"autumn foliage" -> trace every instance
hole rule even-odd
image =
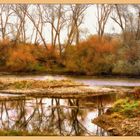
[[[138,99],[139,97],[140,99],[140,88],[135,88],[133,94],[134,98]]]
[[[20,43],[16,44],[13,42],[8,40],[4,40],[0,42],[0,47],[1,51],[0,53],[1,67],[4,66],[6,70],[11,71],[22,71],[26,72],[31,71],[45,71],[45,70],[50,68],[53,64],[52,62],[57,60],[58,56],[57,52],[56,52],[50,48],[48,49],[50,50],[46,50],[46,48],[40,45],[37,46],[32,44],[28,44]]]
[[[100,38],[97,36],[92,36],[87,40],[83,42],[82,42],[77,46],[70,46],[66,51],[66,66],[72,71],[80,71],[81,73],[85,73],[89,75],[96,74],[107,74],[112,72],[113,64],[117,50],[119,46],[119,42],[116,40],[108,37]]]
[[[90,37],[86,40],[81,42],[77,45],[72,45],[65,48],[63,52],[61,58],[56,47],[55,49],[50,45],[48,45],[48,51],[44,46],[40,45],[36,45],[27,43],[16,43],[7,39],[0,41],[0,71],[19,71],[23,72],[44,71],[53,71],[57,72],[58,71],[62,73],[66,72],[70,73],[71,72],[82,74],[91,75],[110,75],[114,74],[125,75],[140,75],[140,43],[135,41],[131,41],[131,45],[125,45],[121,40],[121,39],[109,36],[103,36],[102,38],[96,35]]]

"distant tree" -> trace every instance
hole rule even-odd
[[[11,5],[0,4],[0,30],[2,37],[3,40],[4,38],[5,40],[6,36],[7,38],[10,33],[10,31],[8,29],[10,28],[11,24],[9,20],[13,13],[11,10]]]
[[[122,32],[124,32],[126,25],[127,20],[126,15],[127,5],[121,5],[115,4],[114,7],[115,14],[111,17],[120,27],[122,30]]]
[[[22,9],[24,13],[25,13],[28,18],[32,23],[37,32],[36,35],[37,37],[38,33],[43,43],[44,47],[48,50],[47,44],[45,39],[43,35],[43,28],[45,24],[44,22],[43,15],[43,10],[42,5],[35,5],[36,9],[32,9],[31,11],[31,9],[28,11],[27,11],[24,9]]]
[[[77,45],[79,43],[80,35],[80,26],[83,22],[85,14],[85,12],[88,7],[88,5],[78,4],[73,4],[71,5],[70,6],[70,10],[71,14],[70,14],[68,22],[69,22],[68,27],[68,35],[66,45],[66,47],[72,44],[75,38],[76,41],[75,41]]]
[[[44,19],[47,24],[48,22],[51,26],[51,44],[54,49],[56,49],[57,44],[58,42],[58,46],[60,55],[61,57],[62,51],[62,46],[60,38],[60,35],[62,30],[66,24],[65,9],[63,5],[59,4],[60,5],[44,5],[43,8],[44,6],[45,15],[45,19]]]
[[[123,38],[124,42],[135,40],[139,40],[140,38],[140,6],[138,5],[127,5],[115,4],[113,9],[112,16],[111,15],[112,20],[118,24],[122,31]]]
[[[127,36],[131,35],[130,34],[130,32],[132,33],[134,29],[133,30],[133,25],[132,21],[133,23],[133,18],[131,12],[129,10],[129,5],[127,5],[115,4],[113,9],[113,13],[111,17],[114,22],[118,24],[122,31],[123,39],[125,41],[127,40]]]
[[[140,39],[140,5],[133,5],[134,9],[135,8],[137,16],[137,23],[136,30],[135,39],[138,40]]]
[[[14,12],[17,20],[16,21],[16,28],[15,26],[16,30],[15,41],[21,41],[25,43],[26,41],[26,27],[25,29],[26,25],[26,14],[28,11],[28,5],[26,4],[15,4],[17,5],[14,5],[13,4],[12,9]]]
[[[112,10],[112,5],[108,4],[98,4],[96,5],[97,13],[97,30],[99,37],[102,37],[104,34],[106,24],[110,14]]]

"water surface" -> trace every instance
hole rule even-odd
[[[107,95],[102,97],[100,97],[88,98],[83,100],[77,99],[69,99],[47,98],[40,98],[24,99],[18,100],[4,101],[0,101],[0,129],[3,130],[25,130],[29,132],[44,132],[48,134],[48,135],[73,136],[81,135],[85,136],[88,135],[93,136],[95,135],[100,136],[104,136],[109,135],[108,133],[101,128],[96,125],[92,123],[92,120],[98,116],[104,113],[108,107],[110,107],[113,102],[115,101],[115,97],[113,96]]]
[[[10,77],[18,79],[23,79],[28,80],[26,79],[42,80],[58,80],[67,79],[74,80],[78,82],[84,83],[85,85],[96,86],[123,86],[127,87],[136,86],[140,86],[140,79],[136,78],[123,78],[117,77],[119,78],[115,77],[117,78],[109,77],[105,77],[89,76],[73,76],[57,75],[38,75],[30,76],[10,75],[3,75],[5,76],[0,76],[0,78],[6,78],[4,77],[10,78]]]

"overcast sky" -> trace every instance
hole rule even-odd
[[[97,21],[96,14],[97,16],[96,12],[97,8],[96,10],[96,5],[89,5],[88,9],[86,10],[85,15],[84,21],[81,27],[82,31],[83,29],[83,34],[80,34],[80,38],[85,39],[90,35],[97,34]],[[113,21],[111,18],[109,18],[105,27],[105,33],[120,33],[121,31],[120,27],[114,22]],[[48,24],[47,26],[46,24],[46,28],[45,26],[43,34],[48,44],[49,43],[51,42],[51,29]],[[29,20],[27,17],[27,21],[28,23],[26,25],[27,33],[30,37],[30,34],[32,34],[32,26],[33,28],[32,22],[31,24]],[[67,34],[66,30],[64,30],[61,34],[61,41],[63,44],[66,38]],[[11,20],[13,21],[14,20],[16,21],[13,17]]]
[[[96,6],[94,5],[90,5],[87,10],[86,9],[84,21],[81,27],[83,31],[84,30],[85,31],[82,35],[81,33],[81,38],[84,39],[88,37],[90,35],[97,34],[97,21],[96,14],[97,16],[96,11]],[[113,20],[109,18],[105,27],[105,33],[120,33],[121,31],[120,27],[114,22],[113,21]],[[66,32],[64,32],[61,34],[61,38],[62,42],[64,41],[66,36]],[[50,36],[47,40],[49,43],[51,40]],[[51,30],[48,30],[48,34],[50,34]]]
[[[91,5],[87,10],[86,12],[85,19],[85,23],[84,23],[87,28],[88,28],[89,32],[93,34],[97,33],[97,28],[96,30],[97,24],[96,11],[96,7],[95,5]],[[112,33],[116,32],[114,33],[119,33],[121,30],[116,23],[112,22],[114,21],[109,18],[106,25],[105,30],[106,33]]]
[[[86,30],[86,32],[84,32],[82,35],[81,33],[81,38],[85,39],[86,38],[90,35],[97,34],[97,19],[96,14],[97,16],[96,11],[96,5],[90,5],[86,11],[85,14],[84,23],[83,23],[81,28],[85,31]],[[105,33],[120,33],[121,31],[120,27],[114,22],[113,21],[113,20],[109,18],[105,27]],[[61,37],[63,38],[61,38],[63,41],[66,35],[64,32]]]

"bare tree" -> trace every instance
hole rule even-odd
[[[25,43],[26,41],[26,27],[25,29],[26,21],[26,14],[28,11],[28,5],[26,4],[16,4],[18,5],[14,5],[12,8],[12,9],[14,12],[16,17],[17,17],[16,25],[17,33],[16,31],[15,41],[21,41]]]
[[[140,39],[140,5],[131,5],[135,8],[137,16],[136,22],[137,20],[136,24],[138,25],[134,26],[136,27],[132,29],[136,29],[135,39],[138,40]]]
[[[126,21],[126,15],[125,11],[127,7],[125,6],[127,5],[121,5],[115,4],[114,7],[114,9],[116,13],[115,12],[116,16],[112,16],[111,18],[119,25],[122,30],[122,32],[124,32],[126,24],[127,19]]]
[[[11,33],[8,31],[8,27],[9,28],[11,23],[9,21],[10,17],[13,13],[11,10],[11,5],[9,5],[1,4],[0,7],[0,26],[2,37],[2,39],[4,39]]]
[[[132,25],[132,19],[130,15],[130,11],[129,10],[128,5],[121,5],[115,4],[114,7],[114,12],[112,16],[111,15],[112,20],[118,24],[122,31],[123,39],[124,40],[126,40],[126,35],[128,30],[130,30],[130,25]]]
[[[99,36],[102,37],[104,35],[105,27],[106,24],[110,14],[112,10],[112,5],[108,4],[98,4],[96,5],[97,11],[97,31]]]
[[[45,17],[45,22],[50,24],[51,26],[51,44],[54,49],[56,49],[56,46],[60,47],[59,48],[60,56],[62,53],[62,47],[60,39],[60,35],[62,30],[64,27],[66,22],[65,13],[66,12],[63,5],[59,4],[60,5],[44,5]]]
[[[34,5],[38,8],[37,9],[35,12],[34,9],[31,9],[27,11],[24,9],[22,9],[24,13],[32,23],[36,30],[37,31],[36,35],[37,37],[38,33],[43,43],[45,48],[48,50],[47,44],[45,39],[43,35],[43,31],[44,23],[43,17],[42,13],[43,15],[43,10],[42,5]],[[31,10],[31,14],[30,12]]]
[[[71,14],[70,15],[70,19],[68,20],[69,24],[68,29],[68,37],[66,45],[66,47],[72,44],[74,40],[75,37],[76,41],[76,45],[77,44],[79,43],[80,35],[80,26],[83,22],[84,17],[84,13],[88,6],[89,5],[75,4],[74,5],[70,5],[70,10]]]
[[[140,37],[140,9],[139,5],[121,5],[115,4],[114,7],[114,9],[111,17],[114,22],[118,24],[122,31],[123,39],[125,41],[129,40],[128,37],[132,40],[132,39],[134,40],[138,40]],[[134,8],[133,10],[129,10],[133,8]]]

